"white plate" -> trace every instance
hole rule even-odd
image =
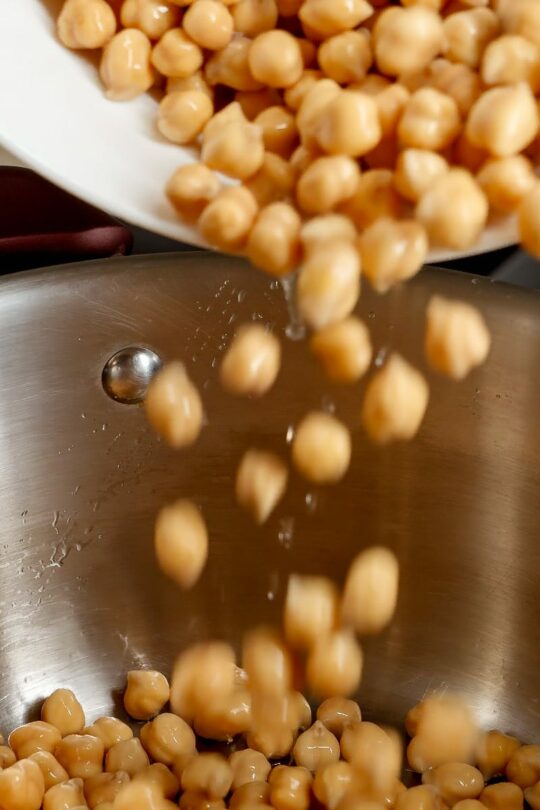
[[[60,0],[0,0],[0,142],[23,162],[64,189],[119,218],[146,229],[184,242],[199,245],[203,243],[196,230],[179,222],[162,192],[167,180],[178,166],[194,159],[190,150],[167,143],[155,129],[156,102],[147,94],[131,102],[117,103],[108,101],[103,94],[94,64],[89,59],[66,49],[56,40],[53,13],[61,4]],[[486,230],[478,244],[463,254],[435,250],[429,257],[432,262],[496,249],[516,242],[515,223],[506,219]]]

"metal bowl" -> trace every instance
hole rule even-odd
[[[428,269],[411,283],[381,298],[364,291],[359,311],[371,326],[379,364],[393,347],[421,366],[424,304],[434,291],[472,301],[484,311],[495,338],[491,359],[461,385],[432,377],[432,399],[423,428],[414,443],[381,449],[370,446],[358,425],[363,386],[330,387],[300,341],[287,340],[282,372],[275,388],[259,403],[225,396],[217,382],[218,361],[237,325],[251,319],[273,323],[282,334],[290,321],[281,286],[236,259],[200,253],[163,257],[120,259],[5,277],[0,288],[0,450],[1,466],[0,648],[1,718],[6,730],[35,714],[40,701],[56,686],[72,687],[91,717],[112,710],[127,669],[146,666],[168,671],[175,654],[188,642],[209,636],[237,640],[255,622],[278,621],[289,571],[321,572],[341,580],[353,555],[368,544],[381,543],[396,549],[403,570],[397,616],[386,634],[365,644],[366,664],[359,699],[368,717],[399,723],[407,709],[430,689],[441,688],[465,693],[486,727],[501,727],[531,740],[539,728],[540,613],[538,528],[540,524],[540,296],[461,274]],[[233,502],[233,477],[239,457],[248,446],[272,447],[285,455],[295,423],[308,408],[334,409],[355,430],[352,468],[342,485],[318,490],[294,477],[286,497],[264,529],[257,529]],[[153,350],[160,360],[182,357],[203,394],[208,423],[197,445],[184,453],[171,451],[150,432],[140,406],[119,403],[106,393],[101,380],[106,363],[116,352],[133,347]],[[193,497],[205,512],[211,536],[209,562],[197,587],[184,594],[157,570],[152,547],[153,521],[159,506],[179,496]]]

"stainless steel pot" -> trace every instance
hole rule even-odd
[[[369,445],[357,424],[363,387],[329,387],[299,341],[287,341],[282,374],[274,390],[259,403],[232,399],[220,391],[215,368],[237,324],[253,318],[272,322],[281,334],[289,320],[280,286],[235,259],[198,253],[188,255],[114,260],[2,278],[0,289],[0,456],[1,460],[0,653],[0,722],[7,730],[35,713],[39,701],[56,686],[72,686],[91,716],[111,710],[127,669],[143,665],[167,670],[180,647],[197,638],[216,636],[236,640],[254,622],[277,620],[289,571],[322,572],[341,580],[354,552],[370,543],[384,543],[396,550],[403,566],[399,608],[389,632],[366,644],[366,671],[359,698],[368,716],[395,722],[429,689],[442,687],[466,693],[486,726],[500,726],[532,740],[540,730],[540,539],[540,298],[536,294],[461,275],[429,270],[404,288],[378,299],[366,290],[359,309],[372,328],[379,361],[394,346],[421,365],[424,304],[432,291],[472,301],[483,309],[494,335],[493,353],[486,367],[459,385],[433,378],[430,411],[415,443],[380,450]],[[315,490],[296,478],[274,517],[259,531],[235,504],[232,495],[235,464],[248,445],[270,446],[287,455],[287,435],[307,408],[334,408],[355,430],[354,459],[346,481],[334,488]],[[140,407],[116,403],[105,394],[101,381],[104,364],[117,350],[134,345],[152,348],[162,359],[182,357],[204,395],[208,424],[198,444],[187,452],[172,452],[150,432]],[[152,546],[153,519],[161,504],[183,495],[196,498],[207,516],[211,537],[209,563],[197,588],[184,595],[156,569]]]

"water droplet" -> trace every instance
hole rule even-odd
[[[291,548],[294,537],[295,521],[294,517],[290,516],[280,519],[280,527],[278,533],[278,541],[287,551]]]
[[[370,311],[368,314],[368,319],[373,320],[375,317],[375,313],[374,311]]]
[[[285,331],[286,336],[293,341],[298,341],[304,339],[306,335],[306,328],[299,315],[296,304],[296,276],[292,274],[279,279],[287,307],[289,321]]]
[[[387,347],[383,347],[378,351],[374,361],[374,365],[378,368],[382,367],[385,361],[388,351]]]
[[[321,399],[321,407],[323,411],[330,414],[334,414],[336,411],[336,405],[332,398],[328,395],[324,395]]]
[[[84,412],[82,412],[80,416],[81,416],[81,419],[85,420],[86,418],[86,413]]]
[[[105,423],[103,423],[101,428],[103,432],[104,431],[107,429],[108,425]]]
[[[472,277],[471,282],[473,285],[477,285],[479,283],[479,279],[475,278],[473,278]]]
[[[240,290],[237,295],[237,299],[238,303],[242,303],[245,300],[246,296],[246,291],[244,290]]]
[[[295,429],[293,425],[289,425],[287,429],[286,436],[286,440],[288,444],[291,444],[294,438],[295,433]]]
[[[275,597],[275,595],[273,591],[269,590],[267,593],[267,597],[268,601],[273,601]]]
[[[312,492],[308,492],[305,496],[306,511],[310,514],[314,514],[316,512],[318,505],[318,495]]]

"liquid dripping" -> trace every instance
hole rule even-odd
[[[298,341],[306,338],[306,328],[299,315],[296,305],[296,276],[292,274],[279,279],[285,300],[288,314],[288,324],[285,331],[286,336],[293,341]]]

